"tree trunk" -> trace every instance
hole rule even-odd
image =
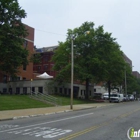
[[[110,97],[111,87],[111,82],[109,81],[107,82],[108,86],[109,99],[110,101]]]
[[[86,90],[85,99],[89,99],[89,93],[88,95],[89,91],[89,79],[87,77],[86,82]]]

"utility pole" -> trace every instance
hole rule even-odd
[[[73,70],[74,72],[73,68],[74,69],[73,65],[74,66],[73,51],[73,41],[74,39],[72,34],[71,39],[71,96],[70,109],[73,109]]]

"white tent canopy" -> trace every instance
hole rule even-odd
[[[48,75],[45,71],[43,74],[37,76],[35,76],[39,78],[46,79],[53,78],[53,76]]]

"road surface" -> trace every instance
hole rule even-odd
[[[108,106],[97,108],[83,110],[77,111],[67,112],[36,117],[27,118],[14,120],[2,121],[0,123],[0,140],[129,140],[130,135],[131,137],[132,127],[137,132],[140,128],[140,102],[136,101],[133,102],[119,103],[118,103]],[[140,139],[140,138],[137,134],[137,138],[136,137],[136,133],[131,139],[136,139]],[[127,135],[128,132],[128,136]]]

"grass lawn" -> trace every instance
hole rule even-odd
[[[0,110],[12,110],[19,109],[34,108],[48,107],[52,106],[52,105],[44,103],[45,102],[38,101],[30,98],[29,96],[25,95],[0,95]]]
[[[70,97],[67,97],[55,95],[54,97],[61,99],[62,103],[62,105],[70,105]],[[91,103],[91,101],[84,100],[78,99],[73,99],[73,104],[84,104]],[[93,102],[92,101],[92,103],[93,103]]]
[[[11,110],[20,109],[35,108],[47,107],[54,106],[43,102],[32,99],[27,95],[0,95],[0,111],[5,110]],[[62,103],[62,105],[70,105],[70,97],[56,96],[54,97],[56,97],[60,99],[61,99]],[[91,103],[91,102],[83,100],[73,99],[73,104],[82,104]]]

